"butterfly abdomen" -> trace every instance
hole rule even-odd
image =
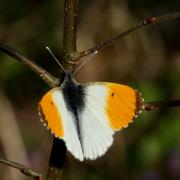
[[[82,136],[80,124],[80,114],[84,111],[85,103],[85,93],[84,95],[85,90],[82,86],[76,83],[74,79],[73,79],[71,75],[69,76],[67,76],[63,85],[62,86],[62,90],[64,101],[69,112],[73,116],[75,121],[74,122],[77,132],[78,137],[81,145],[82,150],[83,150],[82,143]]]

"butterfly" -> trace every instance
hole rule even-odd
[[[46,93],[39,102],[39,111],[43,121],[47,127],[54,134],[56,138],[63,139],[67,147],[68,151],[72,153],[74,157],[82,161],[85,159],[93,160],[105,154],[113,142],[113,136],[116,131],[119,131],[123,128],[127,127],[129,123],[133,121],[143,109],[143,99],[138,91],[128,86],[114,83],[102,82],[96,82],[84,84],[80,84],[75,81],[71,72],[67,72],[63,82],[60,87],[54,88]]]

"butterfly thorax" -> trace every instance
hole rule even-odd
[[[77,120],[78,118],[78,114],[83,110],[84,106],[84,90],[83,86],[79,85],[72,76],[72,74],[68,72],[61,87],[63,92],[63,96],[66,103],[67,108],[71,111]]]

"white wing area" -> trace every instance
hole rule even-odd
[[[53,98],[57,108],[60,113],[62,118],[64,131],[64,135],[63,140],[65,141],[67,148],[75,157],[81,161],[85,160],[84,159],[82,150],[78,135],[76,128],[75,120],[72,115],[70,111],[69,112],[64,101],[64,99],[62,95],[62,91],[59,89],[60,90],[55,90],[53,93]]]
[[[110,128],[106,115],[105,111],[107,91],[106,87],[100,84],[90,84],[86,86],[85,87],[85,108],[81,115],[80,116],[80,123],[82,142],[84,157],[86,159],[90,159],[92,160],[103,155],[108,149],[112,144],[114,131]]]
[[[81,161],[85,159],[89,159],[93,160],[103,155],[108,149],[112,145],[114,132],[109,125],[107,117],[105,111],[107,92],[106,86],[99,84],[93,85],[95,84],[89,84],[84,86],[85,94],[85,105],[83,110],[78,114],[79,118],[79,122],[76,121],[71,111],[68,110],[65,103],[61,89],[54,90],[53,95],[53,100],[61,115],[64,132],[63,140],[65,141],[67,148],[75,157]],[[81,142],[80,141],[77,130],[76,123],[79,123],[80,130],[80,134]]]

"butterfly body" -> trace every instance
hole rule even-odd
[[[82,86],[80,85],[73,79],[72,74],[68,73],[70,74],[67,74],[63,83],[61,87],[62,89],[63,94],[67,108],[71,111],[72,111],[74,116],[78,119],[78,114],[83,110],[84,106],[84,90]]]
[[[60,87],[55,88],[46,93],[41,100],[39,104],[39,110],[42,118],[54,135],[59,138],[64,140],[69,151],[79,160],[90,159],[95,159],[103,155],[111,145],[113,141],[113,136],[114,132],[128,126],[128,125],[138,113],[141,109],[143,100],[137,91],[127,86],[113,83],[99,82],[89,83],[82,85],[77,83],[73,78],[71,73],[67,73],[66,77]]]

